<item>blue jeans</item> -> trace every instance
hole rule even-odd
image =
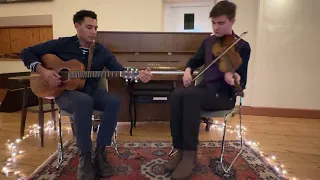
[[[86,93],[78,91],[64,91],[60,96],[55,99],[56,104],[63,110],[73,114],[73,118],[78,149],[83,152],[91,151],[92,149],[91,133],[92,127],[92,119],[93,110],[99,110],[104,112],[100,125],[97,138],[97,145],[102,146],[107,146],[111,144],[111,140],[115,129],[117,124],[118,117],[120,110],[121,106],[119,97],[111,94],[105,90],[97,90],[92,93]]]

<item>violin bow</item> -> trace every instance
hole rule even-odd
[[[192,82],[199,78],[208,68],[218,60],[229,50],[237,43],[242,39],[242,37],[248,33],[248,31],[246,31],[242,33],[236,41],[232,44],[222,53],[217,57],[204,69],[199,73],[197,75],[192,81]]]

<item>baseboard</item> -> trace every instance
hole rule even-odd
[[[242,109],[242,114],[245,115],[265,116],[276,117],[296,118],[316,119],[320,119],[320,110],[299,109],[281,108],[275,108],[263,107],[259,107],[243,106]]]

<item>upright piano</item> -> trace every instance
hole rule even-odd
[[[135,83],[128,83],[121,79],[109,79],[109,92],[119,94],[122,99],[122,107],[119,121],[126,122],[130,121],[129,110],[130,98],[129,94],[133,91],[140,91],[140,93],[149,93],[149,97],[145,98],[137,96],[138,101],[144,103],[137,103],[136,107],[137,117],[137,121],[169,121],[169,107],[164,96],[166,95],[175,88],[182,87],[182,78],[186,64],[199,48],[203,40],[212,33],[196,33],[174,32],[135,32],[113,31],[99,31],[97,35],[96,41],[110,50],[119,62],[121,64],[126,68],[143,69],[150,67],[153,74],[152,81],[145,84],[141,82]]]

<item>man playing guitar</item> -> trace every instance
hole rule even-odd
[[[86,80],[85,85],[80,91],[72,90],[67,90],[54,99],[56,103],[61,109],[73,114],[74,125],[78,148],[80,153],[80,157],[77,175],[77,179],[82,180],[91,180],[95,179],[96,175],[103,178],[110,177],[113,173],[112,168],[106,158],[105,146],[111,145],[111,140],[117,123],[120,110],[120,98],[107,92],[107,90],[98,90],[98,78],[91,78]],[[56,71],[46,69],[41,65],[40,58],[46,54],[53,54],[65,61],[76,59],[88,67],[88,57],[90,44],[94,42],[97,32],[97,16],[94,12],[86,10],[81,10],[76,13],[73,18],[74,26],[77,32],[75,36],[60,38],[26,48],[20,53],[20,57],[26,66],[33,71],[38,73],[43,76],[46,81],[54,88],[62,84],[61,77]],[[110,51],[98,43],[95,44],[91,67],[91,71],[102,71],[105,67],[110,71],[121,71],[126,70],[117,61]],[[94,154],[94,161],[96,168],[94,168],[91,157],[92,143],[91,136],[92,122],[91,118],[94,109],[100,110],[104,112],[97,137],[97,142]],[[148,69],[139,72],[139,79],[145,83],[149,81],[152,75]]]

